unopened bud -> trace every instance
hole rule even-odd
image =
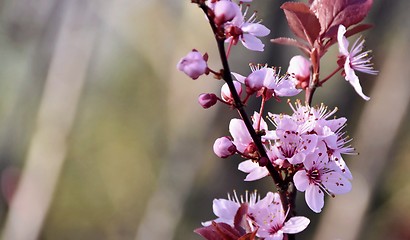
[[[218,157],[225,158],[226,158],[232,155],[236,152],[236,146],[235,146],[230,138],[225,136],[217,139],[216,140],[213,146],[213,149],[215,153]]]
[[[214,20],[216,24],[221,25],[233,19],[239,14],[241,14],[241,12],[239,6],[233,2],[229,1],[219,1],[215,3],[214,9],[214,13],[215,17]]]
[[[303,56],[298,55],[293,57],[292,58],[289,63],[288,73],[289,73],[291,78],[294,82],[297,87],[300,88],[304,89],[304,88],[308,87],[310,78],[310,72],[311,62]]]
[[[234,101],[231,92],[227,83],[226,83],[222,86],[221,91],[221,96],[223,100],[227,102],[232,104]],[[237,94],[240,96],[242,92],[242,86],[240,82],[234,81],[233,83],[235,87]]]
[[[177,65],[177,69],[183,72],[193,79],[195,80],[196,79],[200,76],[206,73],[208,73],[207,58],[207,54],[203,55],[199,52],[194,49],[179,61]]]
[[[206,109],[211,107],[212,106],[216,104],[217,100],[217,96],[215,94],[211,93],[203,93],[199,95],[198,100],[199,104],[204,108]]]

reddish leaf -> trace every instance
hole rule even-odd
[[[221,222],[222,223],[217,223],[213,221],[211,226],[203,227],[194,230],[194,232],[200,235],[206,239],[209,240],[235,240],[240,239],[241,235],[237,230],[233,228],[228,224]]]
[[[346,31],[345,36],[345,37],[349,37],[353,35],[366,30],[374,26],[370,24],[359,24]],[[326,43],[325,48],[327,48],[334,44],[337,40],[336,36],[337,32],[336,34],[335,32],[333,37],[329,37],[330,40]]]
[[[305,40],[313,47],[314,42],[318,37],[321,29],[320,24],[318,19],[305,3],[297,2],[285,2],[281,7],[284,11],[289,25],[293,33],[300,38]]]
[[[373,0],[315,0],[312,4],[310,8],[315,14],[319,20],[321,28],[321,35],[331,38],[336,34],[338,26],[341,24],[347,28],[352,25],[356,24],[360,22],[365,18],[369,11],[373,3]]]
[[[298,47],[300,49],[307,55],[309,55],[309,48],[304,44],[294,39],[290,38],[281,37],[279,38],[271,39],[270,41],[273,43]]]
[[[255,240],[257,231],[256,229],[255,231],[244,235],[237,240]]]

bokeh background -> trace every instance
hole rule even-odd
[[[244,174],[236,170],[240,158],[219,159],[213,154],[212,145],[215,138],[228,134],[229,119],[236,116],[235,112],[221,105],[204,111],[197,103],[197,96],[203,92],[219,92],[222,83],[207,76],[194,82],[175,69],[177,61],[193,48],[210,54],[209,66],[217,70],[220,66],[210,30],[200,9],[188,1],[174,0],[115,0],[0,0],[0,210],[1,238],[5,240],[51,239],[135,239],[139,240],[200,239],[193,231],[203,221],[213,219],[212,202],[213,198],[223,198],[234,189],[239,193],[256,189],[263,195],[274,187],[269,179],[248,183],[243,182]],[[360,155],[346,158],[354,176],[352,193],[326,200],[324,212],[320,216],[307,209],[302,193],[298,195],[298,213],[312,219],[312,224],[298,239],[381,239],[410,240],[410,136],[409,132],[410,50],[410,1],[377,0],[365,22],[375,24],[374,28],[364,33],[367,49],[373,49],[375,68],[381,71],[378,76],[359,75],[365,92],[373,99],[365,103],[340,76],[335,77],[315,94],[314,102],[340,108],[336,116],[347,116],[349,120],[347,128]],[[293,35],[288,30],[283,12],[279,8],[283,1],[268,0],[253,2],[252,7],[273,32],[264,40],[267,50],[263,53],[249,52],[239,45],[232,50],[232,71],[249,74],[248,62],[265,63],[286,68],[291,57],[299,52],[295,48],[271,45],[268,38]],[[335,47],[322,63],[322,72],[332,72],[338,51]],[[283,103],[267,106],[271,112],[290,112],[289,106]]]

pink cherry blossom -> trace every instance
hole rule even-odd
[[[318,139],[317,135],[313,134],[307,134],[307,130],[306,125],[302,124],[298,124],[291,116],[287,115],[281,115],[269,114],[276,128],[275,133],[276,143],[271,147],[277,157],[276,164],[281,165],[284,163],[286,164],[285,160],[291,164],[297,164],[302,163],[305,159],[306,155],[310,154],[316,147]]]
[[[231,139],[230,138],[225,136],[217,139],[216,140],[213,146],[213,149],[215,153],[218,157],[225,158],[226,158],[232,155],[236,152],[236,148]]]
[[[185,57],[180,60],[177,65],[177,69],[183,72],[193,79],[195,80],[196,79],[200,76],[208,73],[207,58],[207,54],[203,55],[199,52],[197,50],[193,49],[192,51],[188,53]]]
[[[258,227],[257,236],[266,240],[280,240],[284,239],[285,234],[295,234],[300,232],[304,230],[309,225],[310,221],[307,217],[292,217],[286,221],[286,215],[283,209],[280,199],[279,194],[275,193],[273,195],[273,201],[267,206],[264,205],[263,208],[259,207],[255,207],[249,210],[249,214],[255,221],[255,225]]]
[[[248,6],[244,13],[240,15],[235,16],[231,21],[226,23],[224,27],[227,38],[227,42],[231,44],[236,45],[239,39],[243,45],[247,48],[254,51],[264,51],[264,45],[261,40],[256,37],[262,37],[267,36],[270,32],[270,30],[259,22],[256,21],[256,13],[253,13],[249,19],[245,20],[248,10]]]
[[[293,217],[286,221],[286,215],[281,204],[279,194],[277,193],[268,192],[262,200],[256,192],[250,194],[246,193],[245,197],[242,196],[238,197],[235,191],[233,196],[228,195],[228,199],[215,199],[213,202],[213,209],[214,213],[218,218],[213,221],[220,223],[222,222],[228,224],[233,227],[234,225],[235,217],[242,204],[246,204],[248,206],[245,215],[245,219],[241,224],[243,228],[246,232],[250,232],[257,231],[257,236],[266,240],[283,240],[286,234],[295,234],[301,232],[309,225],[310,221],[308,218],[299,216]],[[210,226],[212,221],[201,223],[205,226]]]
[[[346,37],[344,36],[346,32],[346,28],[342,25],[340,25],[338,31],[338,35],[337,37],[339,45],[340,59],[338,62],[340,65],[344,67],[344,71],[345,79],[352,85],[355,90],[363,99],[367,100],[371,99],[363,93],[362,88],[360,84],[359,79],[354,70],[370,74],[376,75],[379,71],[374,70],[372,62],[370,64],[371,57],[368,56],[370,51],[362,52],[363,48],[364,40],[357,39],[354,43],[349,53],[348,49],[349,43]]]
[[[331,161],[329,161],[327,150],[325,144],[321,142],[315,152],[308,155],[303,163],[304,169],[298,171],[294,176],[295,187],[300,191],[305,192],[305,199],[308,205],[315,213],[320,213],[324,205],[324,193],[334,196],[336,194],[343,194],[349,192],[351,189],[351,183],[342,175],[336,170],[337,166]]]
[[[290,79],[294,82],[297,87],[304,89],[309,86],[310,76],[310,72],[311,62],[307,59],[300,55],[299,55],[292,57],[292,58],[289,63],[288,71],[287,71],[290,75]]]
[[[318,142],[323,141],[326,145],[330,160],[335,162],[339,169],[341,174],[347,178],[352,180],[352,175],[341,155],[342,154],[355,154],[354,149],[348,143],[352,140],[345,136],[347,133],[342,131],[346,124],[347,119],[343,117],[339,118],[334,117],[330,119],[337,111],[337,107],[329,112],[327,105],[322,104],[316,107],[311,107],[307,105],[302,105],[300,101],[295,103],[295,107],[289,103],[293,111],[292,118],[300,125],[304,125],[304,129],[315,134],[318,138]]]
[[[248,211],[254,208],[258,209],[267,207],[273,201],[274,195],[272,192],[268,192],[264,199],[260,199],[260,195],[258,195],[256,191],[252,192],[253,193],[246,192],[245,196],[238,197],[235,191],[233,195],[228,194],[228,199],[213,199],[213,212],[218,218],[212,221],[219,222],[223,222],[233,226],[235,216],[241,204],[248,204]],[[253,227],[251,224],[252,214],[251,217],[247,221],[248,227]],[[207,226],[211,224],[211,221],[202,223],[202,225]]]
[[[246,90],[248,94],[253,94],[251,93],[257,92],[257,96],[265,95],[266,99],[268,99],[273,96],[278,97],[289,97],[294,96],[301,92],[301,89],[296,89],[295,85],[288,77],[288,75],[280,75],[280,71],[274,68],[267,67],[266,65],[262,67],[261,65],[251,65],[252,72],[247,78],[237,73],[233,74],[236,79],[240,82],[246,85]]]

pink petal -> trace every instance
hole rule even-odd
[[[298,170],[300,171],[296,172],[293,178],[295,186],[297,189],[297,190],[302,192],[306,190],[309,185],[309,178],[307,175],[305,170]]]
[[[254,36],[250,34],[243,34],[243,36],[241,39],[242,44],[247,48],[254,51],[263,51],[264,49],[264,45],[261,40]]]
[[[282,97],[290,97],[294,96],[298,94],[303,90],[301,89],[296,89],[295,85],[292,81],[288,80],[282,80],[280,83],[279,82],[275,91],[276,95]]]
[[[252,139],[242,119],[231,119],[229,127],[229,131],[235,141],[233,141],[238,151],[243,152],[248,146],[252,141]]]
[[[338,33],[337,37],[339,46],[339,51],[342,55],[347,56],[349,56],[349,52],[348,49],[349,43],[347,39],[344,35],[346,33],[346,29],[343,25],[339,25]]]
[[[257,23],[245,23],[241,28],[242,31],[246,33],[249,33],[255,36],[262,37],[267,36],[270,32],[270,30],[268,28],[261,24]]]
[[[283,232],[286,233],[291,234],[295,234],[300,232],[304,230],[309,225],[310,221],[309,219],[305,217],[300,216],[298,217],[293,217],[288,220],[284,225],[282,228]]]
[[[341,155],[340,153],[336,152],[331,156],[332,161],[339,167],[340,171],[341,174],[348,179],[353,179],[352,173],[351,172]]]
[[[269,173],[266,167],[260,167],[258,163],[252,162],[252,160],[246,160],[248,161],[241,162],[238,167],[239,170],[249,174],[247,176],[245,179],[245,181],[251,181],[258,180],[270,174]]]
[[[290,158],[286,159],[290,162],[289,163],[293,164],[297,164],[301,163],[305,160],[306,156],[305,154],[301,153],[297,153],[295,154]]]
[[[359,79],[352,68],[350,66],[350,59],[348,56],[344,65],[344,70],[346,74],[345,79],[353,86],[355,90],[363,99],[367,101],[371,99],[364,94],[362,91],[362,88],[360,84]]]
[[[245,79],[246,77],[241,75],[237,73],[232,72],[232,74],[238,82],[243,83],[241,84],[245,84]]]
[[[324,194],[322,190],[317,186],[313,184],[312,184],[308,186],[306,191],[305,194],[305,199],[310,209],[317,213],[320,213],[324,205]]]
[[[323,185],[331,192],[335,194],[344,194],[350,192],[352,188],[350,181],[345,178],[340,174],[337,172],[333,172],[326,174],[322,177],[323,181]]]

